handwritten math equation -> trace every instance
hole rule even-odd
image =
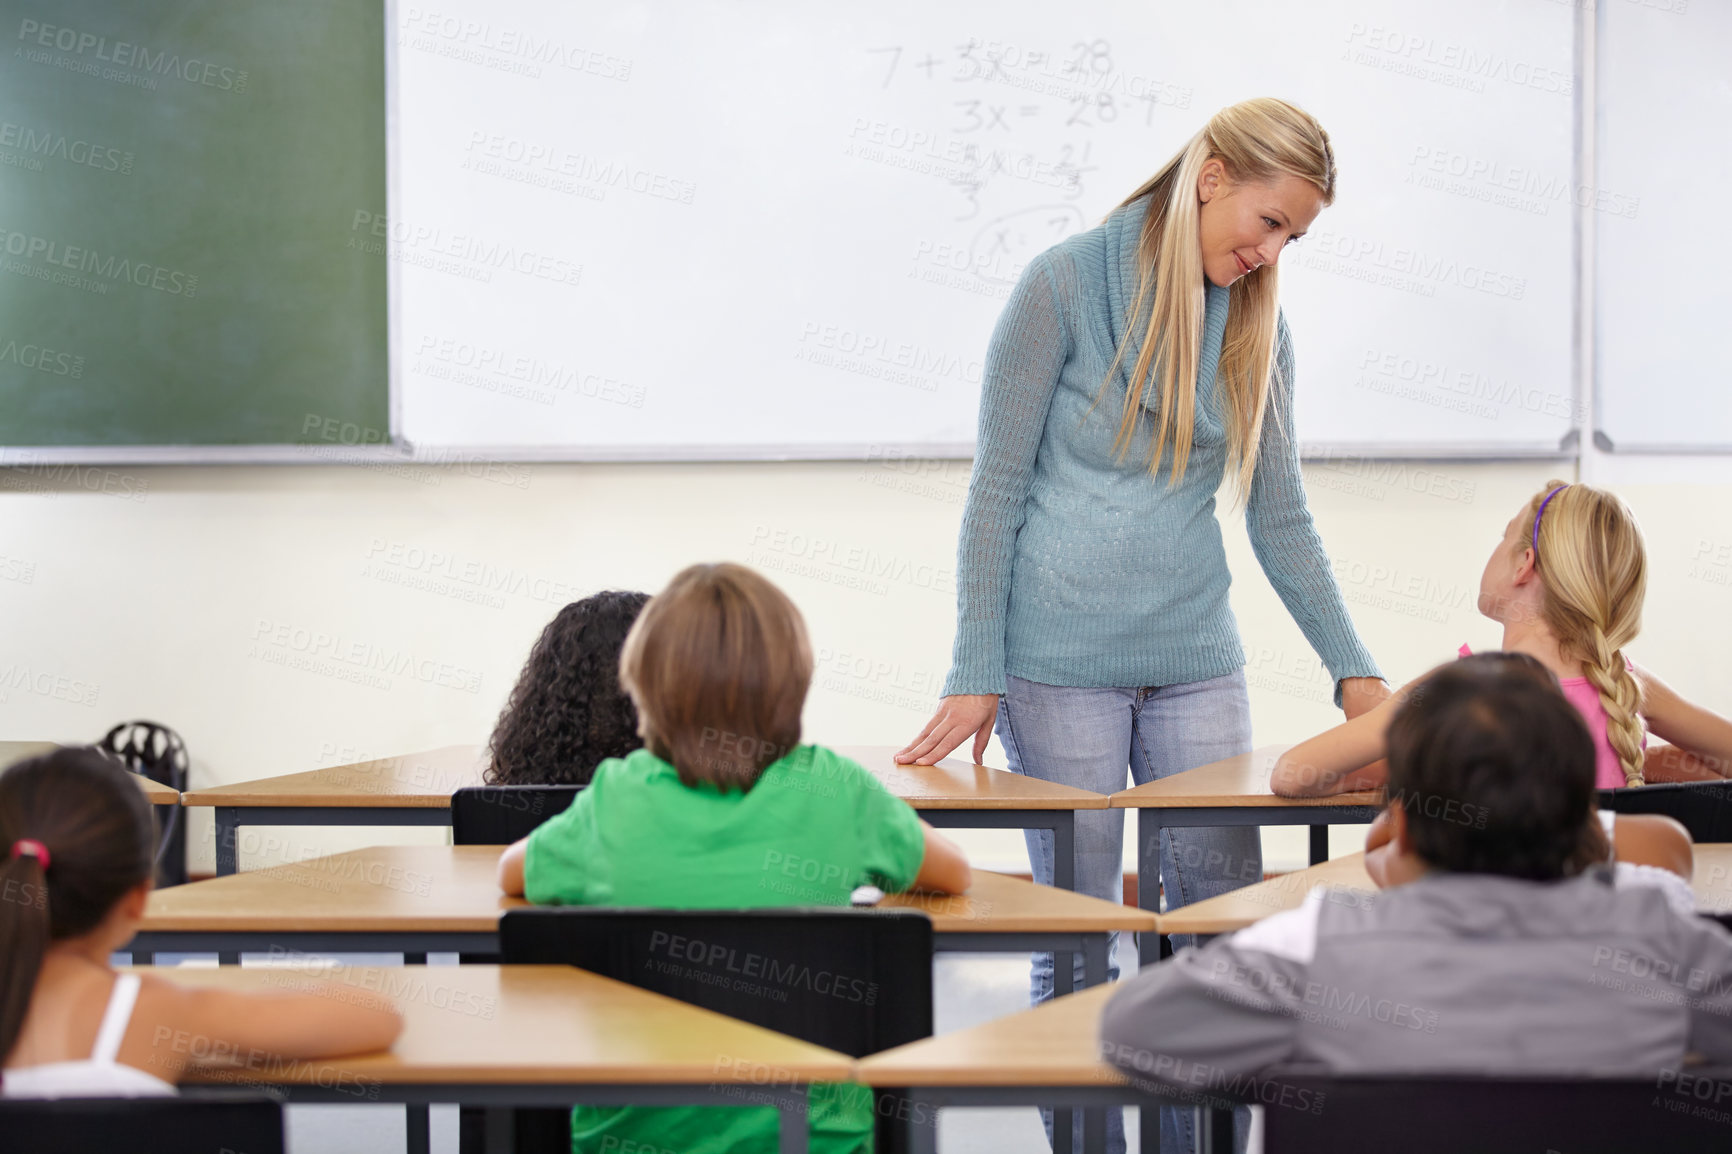
[[[1095,139],[1100,133],[1128,126],[1152,127],[1159,108],[1189,108],[1194,90],[1173,80],[1121,67],[1108,40],[1077,40],[1062,49],[1036,49],[1005,40],[971,38],[945,52],[894,45],[865,49],[883,67],[879,86],[913,95],[948,96],[943,138],[935,131],[856,121],[856,134],[867,137],[853,153],[946,177],[964,200],[957,221],[975,220],[982,212],[981,195],[992,185],[1008,182],[1034,182],[1072,201],[1083,196]],[[911,147],[929,163],[916,165],[892,153]],[[1044,146],[1028,149],[1029,130],[1038,130]]]

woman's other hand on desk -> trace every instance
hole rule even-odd
[[[974,739],[971,756],[974,764],[980,764],[991,736],[1000,698],[994,694],[974,695],[953,695],[942,698],[938,710],[914,741],[895,755],[895,761],[901,764],[931,764],[943,759],[972,735]]]

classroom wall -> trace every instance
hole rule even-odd
[[[955,544],[969,462],[880,460],[862,463],[143,468],[48,466],[0,471],[0,738],[92,741],[116,720],[145,717],[177,726],[192,749],[194,786],[232,782],[485,737],[530,644],[559,604],[605,586],[653,590],[694,559],[732,559],[760,567],[790,592],[807,616],[819,665],[805,720],[811,740],[902,744],[927,718],[947,669],[953,627]],[[1409,678],[1467,643],[1494,647],[1499,632],[1474,609],[1479,572],[1509,515],[1562,464],[1309,463],[1309,499],[1359,628],[1391,678]],[[1685,693],[1732,712],[1732,666],[1724,641],[1732,600],[1732,470],[1723,462],[1633,462],[1596,457],[1585,468],[1623,491],[1644,522],[1653,563],[1645,633],[1633,651]],[[1238,518],[1225,515],[1235,608],[1247,645],[1256,741],[1295,741],[1334,720],[1326,675],[1257,568]],[[242,868],[311,852],[381,841],[439,839],[439,830],[258,831],[242,844]],[[1018,833],[969,834],[970,848],[983,863],[1011,869],[1024,862]],[[1302,833],[1268,830],[1265,845],[1272,868],[1302,863]],[[207,810],[192,824],[194,871],[213,867]]]

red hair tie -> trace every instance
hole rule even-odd
[[[21,856],[28,855],[36,858],[43,870],[49,868],[51,857],[48,848],[41,842],[35,839],[21,838],[14,841],[11,847],[10,854],[11,858],[15,859]]]

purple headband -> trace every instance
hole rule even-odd
[[[1538,534],[1540,521],[1546,506],[1555,495],[1568,485],[1566,484],[1552,490],[1542,501],[1536,513],[1533,525],[1532,536],[1532,547],[1537,560],[1538,551]]]

